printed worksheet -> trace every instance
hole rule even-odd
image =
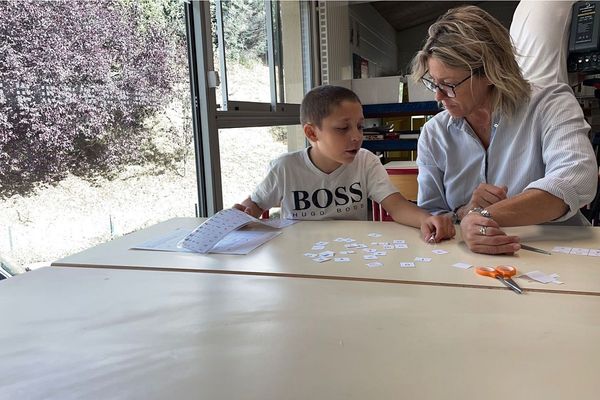
[[[215,252],[233,254],[248,254],[238,252],[239,248],[245,247],[248,252],[276,236],[273,232],[274,227],[239,210],[231,208],[219,212],[204,222],[183,239],[179,246],[195,252],[202,253]],[[252,223],[256,224],[256,229],[243,231],[239,229]],[[228,235],[232,235],[219,247],[214,247]],[[253,244],[248,251],[248,247],[251,242]]]
[[[260,220],[236,209],[227,209],[219,212],[192,231],[188,229],[180,228],[161,236],[132,247],[132,249],[163,251],[234,254],[247,254],[256,248],[280,234],[280,229],[300,221],[293,220],[277,219]]]

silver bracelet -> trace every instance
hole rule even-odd
[[[479,214],[484,217],[489,218],[491,219],[492,217],[491,213],[487,210],[483,208],[479,207],[474,207],[476,208],[471,208],[467,213],[467,215],[472,213],[476,213]]]

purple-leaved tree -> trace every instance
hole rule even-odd
[[[174,39],[163,24],[146,20],[137,3],[112,0],[96,1],[48,1],[12,0],[0,2],[0,198],[28,193],[39,184],[57,182],[69,172],[86,177],[109,176],[125,164],[141,162],[140,149],[148,142],[150,133],[142,127],[145,120],[173,97],[173,88],[181,69],[181,55],[174,54],[172,43]]]

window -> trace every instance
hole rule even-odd
[[[3,54],[0,61],[0,253],[22,267],[41,265],[118,236],[175,216],[194,216],[197,201],[196,168],[191,121],[191,109],[184,9],[179,1],[164,0],[148,2],[109,0],[94,2],[46,1],[0,1],[0,45]]]
[[[276,2],[255,0],[223,1],[191,2],[190,11],[194,28],[192,38],[196,52],[192,68],[198,79],[195,96],[200,106],[195,119],[199,133],[199,146],[202,150],[200,196],[203,200],[201,214],[209,215],[244,199],[265,174],[265,162],[284,152],[305,148],[304,136],[299,126],[299,105],[311,76],[310,62],[305,61],[312,57],[309,44],[310,30],[302,27],[309,25],[305,20],[310,17],[310,3],[297,1]],[[257,160],[257,165],[238,168],[250,160]],[[209,78],[213,71],[218,71],[219,80]],[[284,142],[276,141],[278,136],[287,138]],[[212,44],[210,50],[203,46],[207,42]]]
[[[298,121],[299,104],[310,78],[310,29],[306,29],[311,3],[296,1],[279,2],[248,0],[229,2],[206,2],[107,0],[88,2],[23,0],[0,3],[0,140],[0,254],[23,268],[40,266],[118,236],[176,216],[207,216],[248,196],[248,185],[264,175],[266,161],[286,151],[304,148],[305,142]],[[248,180],[248,169],[232,167],[257,155],[256,175]],[[235,148],[231,139],[246,146]],[[221,74],[221,85],[215,73]]]

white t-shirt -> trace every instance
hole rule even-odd
[[[309,158],[308,149],[285,154],[272,161],[267,176],[257,187],[250,197],[263,211],[281,205],[282,218],[302,220],[322,220],[333,219],[356,220],[367,220],[368,215],[367,206],[367,199],[380,203],[391,194],[398,192],[397,188],[390,182],[388,175],[377,156],[365,149],[360,149],[352,163],[342,165],[334,171],[328,174],[318,169]]]
[[[569,83],[567,68],[568,45],[572,7],[575,1],[549,1],[521,0],[515,10],[510,28],[510,33],[516,49],[518,62],[525,79],[533,83],[544,86],[556,83]]]

